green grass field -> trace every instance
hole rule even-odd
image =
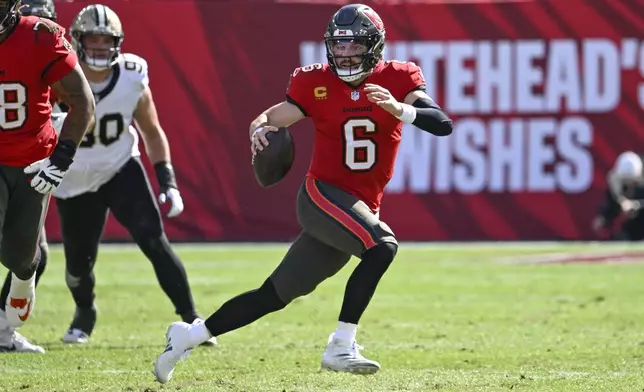
[[[365,355],[381,362],[383,371],[370,377],[320,372],[319,363],[329,333],[334,330],[344,285],[356,261],[335,277],[322,284],[316,292],[250,326],[221,337],[216,348],[197,348],[177,369],[174,379],[164,387],[156,383],[151,372],[153,359],[164,349],[164,330],[175,318],[172,307],[158,286],[149,263],[135,248],[104,246],[96,270],[99,319],[90,345],[68,347],[59,342],[73,314],[73,303],[65,285],[61,250],[54,246],[48,270],[39,287],[36,309],[21,333],[48,349],[46,355],[0,354],[0,391],[278,391],[568,391],[644,391],[644,263],[593,263],[522,265],[498,263],[498,258],[537,253],[618,249],[594,245],[487,245],[465,244],[421,247],[402,244],[397,261],[385,277],[357,333]],[[211,246],[176,246],[185,263],[199,310],[206,317],[230,296],[258,286],[280,260],[286,246]]]

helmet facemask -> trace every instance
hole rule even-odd
[[[74,34],[74,38],[77,54],[80,60],[84,62],[92,71],[103,71],[111,68],[116,62],[119,55],[123,38],[106,32],[88,32],[86,33]],[[106,45],[106,41],[110,41],[111,46]]]
[[[375,50],[377,45],[375,39],[369,36],[345,37],[341,35],[335,34],[335,36],[325,38],[328,61],[332,69],[340,79],[346,82],[352,82],[360,79],[370,74],[380,59]],[[345,31],[340,29],[336,33]]]

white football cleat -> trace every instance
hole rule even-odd
[[[324,369],[339,372],[346,372],[356,374],[374,374],[380,370],[380,363],[370,360],[361,355],[359,351],[363,349],[355,340],[351,342],[333,338],[333,333],[329,339],[329,343],[323,355],[321,366]]]
[[[14,352],[19,353],[33,353],[44,354],[45,352],[44,348],[40,346],[31,343],[23,336],[16,331],[14,330],[8,337],[3,335],[6,333],[4,331],[0,332],[0,354],[5,352],[10,353]]]
[[[80,329],[74,328],[67,331],[62,340],[66,344],[87,344],[89,341],[89,335]]]
[[[16,329],[9,325],[6,317],[5,312],[0,311],[0,353],[45,353],[45,351],[42,347],[35,345],[30,342],[23,336],[16,331]]]
[[[174,371],[177,364],[188,356],[190,349],[192,349],[190,337],[190,331],[191,325],[184,322],[173,322],[168,328],[166,334],[166,347],[163,353],[160,354],[154,364],[154,374],[158,382],[163,384],[168,382],[172,377]]]

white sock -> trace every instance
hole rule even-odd
[[[353,324],[349,323],[339,322],[333,338],[339,339],[346,342],[351,343],[355,340],[356,336],[357,328],[357,324]]]
[[[31,296],[35,290],[35,273],[27,280],[23,280],[19,279],[16,275],[12,273],[12,276],[10,290],[10,296],[17,298],[26,298]]]
[[[192,324],[189,330],[190,338],[191,343],[193,347],[195,347],[207,341],[212,337],[204,322],[199,322],[201,323]]]

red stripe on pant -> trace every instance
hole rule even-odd
[[[358,222],[339,207],[325,197],[320,191],[316,184],[314,179],[310,177],[306,177],[305,184],[306,190],[312,200],[321,210],[334,219],[360,239],[365,249],[369,249],[377,245],[367,230]]]

